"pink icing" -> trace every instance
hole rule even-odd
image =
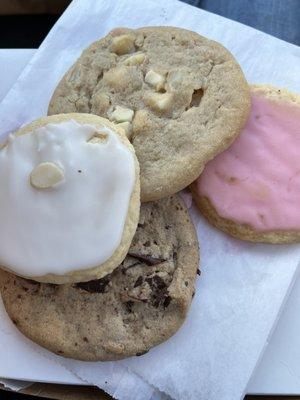
[[[252,95],[252,108],[250,117],[242,133],[230,148],[208,163],[200,177],[196,180],[198,195],[208,197],[220,216],[241,223],[246,223],[256,230],[260,231],[281,230],[300,230],[300,107],[289,103],[277,103],[257,93]]]

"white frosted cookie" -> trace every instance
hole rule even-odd
[[[253,85],[251,89],[252,101],[252,107],[249,119],[241,134],[232,146],[209,163],[200,176],[192,186],[193,196],[199,208],[205,217],[216,227],[237,238],[250,241],[279,244],[300,242],[300,96],[289,91],[268,85]]]
[[[86,281],[100,278],[112,272],[126,256],[138,223],[140,204],[139,167],[133,148],[125,135],[124,131],[105,119],[98,116],[74,113],[57,115],[42,118],[24,127],[9,137],[0,150],[0,221],[0,265],[5,269],[15,274],[42,282],[62,284]]]

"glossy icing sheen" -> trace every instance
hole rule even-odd
[[[247,124],[239,137],[230,148],[208,163],[202,175],[198,178],[197,183],[198,194],[208,198],[220,216],[239,223],[246,223],[256,230],[261,231],[284,230],[300,230],[300,107],[286,102],[276,103],[258,93],[252,95],[252,108],[250,117]]]
[[[22,275],[29,276],[41,276],[49,273],[64,274],[74,270],[86,269],[100,265],[112,255],[120,243],[135,181],[135,168],[133,154],[121,141],[118,135],[104,126],[99,132],[107,135],[106,140],[100,143],[87,142],[99,130],[94,127],[71,120],[55,124],[49,124],[28,134],[17,136],[11,135],[7,145],[0,152],[0,264]],[[64,179],[55,186],[44,189],[37,189],[30,184],[30,174],[35,167],[44,162],[51,162],[60,167],[64,174]]]

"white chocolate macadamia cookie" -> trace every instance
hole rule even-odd
[[[49,115],[70,112],[93,113],[109,119],[123,128],[135,149],[141,170],[141,200],[145,202],[159,199],[174,194],[188,185],[198,177],[207,162],[230,145],[239,134],[247,119],[250,107],[249,88],[240,67],[232,55],[220,44],[187,30],[171,27],[147,27],[136,29],[117,28],[85,50],[80,57],[60,81],[51,99],[48,111]]]

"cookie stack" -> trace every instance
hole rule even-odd
[[[263,93],[273,100],[275,91],[253,87],[252,92],[252,112],[248,121],[251,106],[250,89],[237,62],[224,47],[193,32],[171,27],[148,27],[134,30],[122,28],[116,29],[87,48],[58,84],[49,105],[49,116],[34,122],[11,136],[0,152],[0,159],[2,240],[0,244],[0,260],[3,270],[0,274],[0,288],[6,309],[15,325],[29,338],[57,354],[86,361],[113,360],[145,353],[152,347],[166,340],[177,331],[185,319],[194,293],[199,261],[197,237],[186,207],[176,192],[190,185],[199,208],[213,224],[231,234],[249,240],[270,238],[285,217],[274,220],[275,199],[282,189],[266,191],[273,170],[281,183],[298,173],[290,156],[272,156],[270,131],[274,131],[273,118],[286,121],[293,114],[293,124],[285,124],[284,128],[298,127],[299,113],[294,96],[282,113],[264,103]],[[299,198],[286,189],[284,197],[295,205]],[[288,147],[291,154],[299,138],[295,136]],[[274,167],[279,160],[285,168],[284,173]],[[283,142],[281,123],[276,120],[275,125],[280,125],[279,144]],[[261,198],[253,202],[253,193],[259,193]],[[290,230],[286,229],[284,237],[291,236]],[[291,216],[288,226],[292,228]],[[281,208],[287,204],[282,200]]]

